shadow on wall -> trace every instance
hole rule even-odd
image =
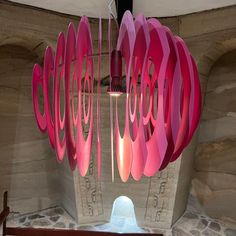
[[[32,104],[31,91],[31,75],[34,62],[38,60],[38,56],[25,48],[14,45],[5,45],[0,47],[0,139],[0,195],[0,199],[2,196],[2,192],[8,189],[10,197],[10,206],[13,211],[21,213],[35,211],[54,205],[58,203],[58,190],[57,167],[54,155],[51,151],[46,137],[38,131],[34,117]]]

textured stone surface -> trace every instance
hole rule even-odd
[[[38,61],[37,55],[33,52],[25,48],[14,45],[0,46],[0,128],[1,132],[0,137],[0,149],[1,153],[0,162],[0,173],[1,177],[0,194],[0,201],[2,201],[2,192],[8,190],[9,192],[9,203],[12,210],[22,212],[30,212],[58,204],[59,190],[57,169],[57,165],[49,146],[48,141],[38,130],[33,113],[31,91],[31,75],[34,62]]]
[[[55,223],[53,227],[56,228],[66,228],[66,224],[63,222],[57,222],[56,225]]]
[[[180,34],[184,37],[193,37],[198,35],[210,33],[219,30],[231,29],[231,28],[235,27],[236,16],[235,15],[235,8],[230,8],[228,12],[227,9],[228,11],[227,7],[226,9],[218,11],[214,11],[210,14],[208,14],[208,12],[193,14],[195,15],[188,15],[180,18],[181,22],[180,27]],[[225,14],[227,14],[227,19],[225,18]]]
[[[187,218],[190,219],[197,219],[198,217],[199,216],[194,213],[190,212],[187,212],[182,216]]]
[[[37,219],[39,220],[34,220],[31,225],[34,227],[41,227],[50,226],[51,225],[50,221],[49,221],[45,219]]]
[[[19,219],[19,223],[24,223],[26,221],[26,217],[23,217]]]
[[[210,230],[212,229],[207,229],[203,231],[202,234],[202,235],[207,236],[220,236],[220,234],[216,233],[217,232]]]
[[[214,218],[228,218],[235,219],[236,217],[236,204],[233,203],[235,203],[236,195],[236,190],[224,190],[220,191],[216,191],[212,192],[212,194],[205,199],[204,204],[204,208],[209,215],[214,216]]]
[[[50,220],[53,222],[57,222],[60,217],[61,216],[53,216],[49,218],[51,219]]]
[[[200,231],[196,230],[190,230],[190,233],[194,236],[200,236],[201,235]]]
[[[232,229],[225,229],[224,233],[225,233],[226,236],[235,236],[236,234],[236,230]]]
[[[32,220],[37,219],[43,218],[43,216],[38,214],[32,214],[34,215],[28,216],[28,219]]]
[[[200,124],[200,129],[199,140],[201,143],[205,142],[209,142],[217,140],[225,139],[226,137],[233,138],[235,137],[236,129],[236,121],[235,117],[225,117],[227,116],[216,119],[204,121]]]
[[[216,222],[212,222],[209,224],[209,228],[210,228],[215,231],[219,232],[221,229],[220,224]]]
[[[212,142],[208,142],[199,144],[197,148],[196,155],[197,157],[195,161],[195,166],[196,170],[201,171],[229,173],[230,174],[236,174],[236,138],[226,138],[221,140]],[[222,160],[222,156],[224,157]]]
[[[202,191],[202,194],[205,190],[207,194],[207,195],[217,191],[219,192],[223,192],[225,190],[235,190],[235,187],[231,185],[236,181],[236,179],[235,175],[230,174],[226,174],[214,172],[207,172],[199,171],[198,173],[197,171],[196,177],[193,181],[193,185],[197,188],[195,189],[198,190],[198,195],[200,196]],[[195,184],[197,179],[198,179],[199,183],[202,183],[197,186],[197,184]],[[200,189],[203,185],[206,186],[201,189]]]
[[[31,222],[27,222],[22,225],[25,227],[31,227],[32,226]]]
[[[175,236],[173,235],[182,236],[199,236],[203,235],[208,236],[234,236],[236,231],[228,226],[230,225],[225,225],[224,222],[214,220],[205,215],[199,207],[197,200],[193,195],[190,195],[187,210],[184,214],[175,224],[171,229],[145,228],[135,228],[137,229],[131,232],[136,233],[141,232],[158,233],[162,233],[166,236]],[[37,222],[37,225],[35,225],[35,220],[30,220],[30,215],[20,216],[22,215],[13,215],[9,217],[7,224],[10,226],[28,227],[32,226],[36,227],[53,228],[65,228],[82,230],[103,231],[109,231],[120,232],[121,227],[116,227],[119,225],[109,222],[104,224],[100,224],[78,225],[66,212],[62,212],[62,208],[58,207],[46,210],[34,213],[44,217],[40,219],[41,223]],[[48,216],[48,211],[55,212],[61,212],[62,214],[59,213],[58,216]],[[122,224],[129,225],[129,219],[122,219]],[[27,222],[21,223],[19,220],[24,217]],[[41,224],[45,224],[45,226],[38,226]],[[55,217],[53,221],[51,217]]]
[[[236,210],[235,206],[236,192],[236,187],[235,183],[236,179],[236,118],[235,114],[236,100],[236,82],[235,78],[236,74],[236,50],[233,50],[220,57],[214,64],[211,70],[208,80],[202,119],[199,132],[199,143],[196,150],[195,167],[196,173],[192,183],[196,193],[206,213],[214,218],[231,220],[236,221]],[[218,225],[212,222],[209,227],[213,230],[218,232],[219,228]],[[207,234],[211,234],[211,230],[204,233]]]
[[[178,228],[173,228],[172,233],[173,236],[189,236],[192,234],[187,233],[183,230]]]
[[[70,229],[74,229],[75,225],[74,223],[69,223],[69,227]]]
[[[205,99],[205,104],[202,116],[203,121],[212,120],[223,117],[235,117],[236,98],[235,97],[236,82],[235,81],[235,69],[236,63],[235,58],[236,52],[234,50],[221,57],[213,66],[213,70],[211,71],[210,78],[207,84],[207,93]]]
[[[202,219],[198,222],[197,229],[202,230],[206,228],[208,224],[208,221],[206,219]]]
[[[51,209],[45,212],[47,213],[44,213],[48,216],[54,216],[59,217],[56,215],[62,215],[64,212],[65,211],[61,208],[53,208]]]

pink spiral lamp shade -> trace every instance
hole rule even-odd
[[[126,182],[130,175],[137,181],[143,176],[152,176],[177,159],[191,140],[199,122],[201,110],[201,92],[197,69],[196,65],[184,42],[181,38],[173,36],[170,30],[166,27],[161,25],[157,19],[146,19],[142,14],[138,15],[134,21],[131,13],[127,11],[124,15],[120,27],[116,49],[110,53],[110,61],[111,81],[107,92],[115,98],[116,102],[115,131],[114,135],[117,165],[121,179]],[[37,123],[41,132],[47,132],[51,146],[55,150],[59,163],[63,160],[66,152],[72,171],[77,167],[81,175],[85,176],[88,170],[93,142],[97,145],[97,163],[98,173],[100,177],[101,156],[100,123],[100,83],[101,61],[102,23],[100,18],[99,25],[98,58],[97,108],[94,112],[94,70],[92,39],[89,23],[87,17],[81,17],[77,33],[72,23],[68,27],[67,35],[59,34],[55,55],[50,47],[46,48],[43,69],[36,64],[33,70],[32,86],[34,110]],[[124,131],[121,135],[119,124],[119,97],[122,93],[126,93],[124,110],[125,114]],[[44,102],[44,114],[40,113],[38,98],[38,87],[42,86]],[[62,90],[59,85],[64,82],[65,91],[64,96],[64,111],[62,115],[60,100]],[[53,81],[53,101],[50,105],[49,94],[49,82],[51,77]],[[126,78],[126,87],[122,89],[122,59]],[[85,136],[83,129],[84,125],[88,126],[88,132]],[[96,129],[96,142],[93,141],[93,134]],[[78,101],[76,106],[74,96],[74,91]],[[96,115],[96,125],[94,125],[94,115]],[[87,95],[88,104],[84,102]]]

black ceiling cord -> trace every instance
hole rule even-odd
[[[115,0],[117,13],[117,20],[119,25],[120,25],[123,15],[127,9],[128,10],[132,13],[133,13],[133,0]]]

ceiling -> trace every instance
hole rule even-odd
[[[173,0],[134,0],[134,15],[142,11],[146,17],[162,17],[182,15],[186,14],[228,6],[236,4],[236,0]],[[46,9],[68,14],[80,16],[82,15],[86,15],[90,17],[96,17],[108,18],[108,5],[111,0],[53,0],[15,0],[11,2],[21,3]]]

